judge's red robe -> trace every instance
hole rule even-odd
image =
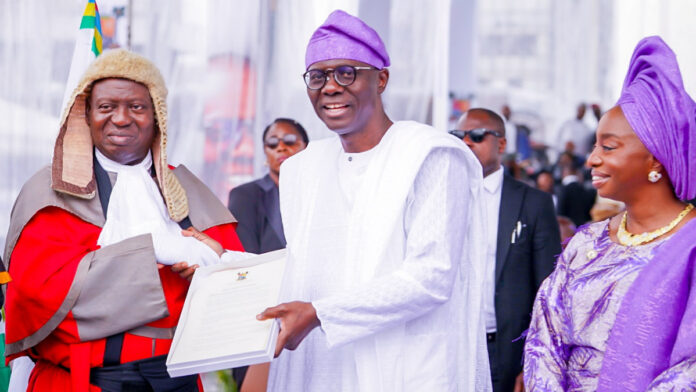
[[[150,234],[133,237],[102,248],[96,244],[104,222],[98,199],[84,200],[65,195],[49,195],[44,206],[32,213],[30,207],[38,205],[30,184],[43,183],[49,173],[40,172],[26,184],[14,208],[11,225],[6,252],[13,281],[7,285],[6,363],[19,356],[28,355],[37,362],[29,381],[29,391],[100,391],[97,387],[88,384],[90,368],[103,366],[106,337],[124,332],[121,363],[168,354],[189,284],[168,266],[158,269]],[[225,207],[188,171],[180,166],[175,173],[185,187],[189,200],[190,218],[194,226],[219,242],[226,249],[243,250],[235,231],[236,223]],[[21,215],[30,216],[23,225]],[[23,205],[19,200],[34,197]],[[13,239],[12,229],[20,233]]]

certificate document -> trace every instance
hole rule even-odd
[[[169,374],[174,377],[272,361],[279,328],[275,320],[258,321],[255,316],[268,307],[277,306],[285,265],[286,251],[284,249],[259,255],[237,253],[222,256],[231,262],[197,269],[192,280],[166,363]]]

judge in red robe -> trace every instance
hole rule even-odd
[[[52,164],[34,175],[24,186],[14,206],[3,259],[13,280],[7,285],[6,310],[6,361],[27,355],[36,363],[28,382],[30,391],[70,391],[155,390],[199,391],[199,377],[170,378],[166,372],[165,361],[187,292],[190,278],[196,266],[217,262],[219,256],[196,238],[182,236],[182,229],[194,228],[207,234],[227,249],[242,250],[235,232],[235,219],[210,190],[183,166],[172,168],[166,162],[166,86],[157,68],[141,56],[122,50],[106,51],[88,69],[75,91],[61,122]]]

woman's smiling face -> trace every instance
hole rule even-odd
[[[648,180],[648,174],[653,168],[654,158],[635,133],[626,119],[620,106],[616,106],[602,116],[597,129],[597,142],[587,162],[587,166],[592,169],[592,184],[597,189],[600,196],[624,202],[631,199],[633,194],[640,192],[643,187],[654,185]]]

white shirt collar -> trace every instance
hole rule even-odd
[[[340,160],[346,162],[350,162],[352,166],[357,166],[368,163],[370,159],[374,154],[377,149],[378,145],[366,151],[357,153],[349,153],[341,150],[340,156]]]
[[[97,160],[104,170],[108,172],[113,172],[118,173],[123,170],[132,170],[139,169],[144,170],[149,173],[149,170],[152,165],[152,158],[151,151],[149,151],[142,161],[136,164],[132,165],[125,165],[118,162],[114,161],[107,157],[99,151],[100,150],[96,148],[94,149]]]
[[[564,186],[574,182],[578,182],[578,178],[577,175],[568,175],[562,178],[562,185],[564,185]]]
[[[498,169],[487,176],[483,180],[483,185],[487,192],[491,193],[495,193],[499,190],[502,185],[503,179],[503,174],[504,174],[502,165]]]

